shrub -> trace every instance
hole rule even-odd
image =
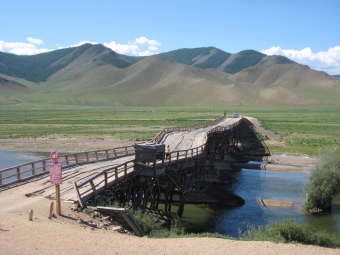
[[[241,240],[266,241],[283,242],[287,243],[289,242],[306,244],[317,245],[325,247],[340,247],[340,236],[332,234],[322,231],[318,231],[306,224],[302,226],[297,225],[294,220],[287,220],[282,223],[275,222],[271,223],[264,227],[262,226],[256,227],[252,225],[248,226],[247,230],[243,233],[239,232],[239,239]]]
[[[158,220],[156,216],[152,214],[144,213],[143,214],[141,210],[134,210],[136,211],[132,211],[132,213],[136,220],[142,228],[146,235],[150,235],[152,232],[163,229],[162,228],[162,223]]]
[[[331,208],[332,200],[335,195],[340,192],[340,158],[338,153],[334,151],[327,151],[322,154],[321,158],[320,163],[316,165],[315,170],[311,174],[309,179],[304,188],[304,191],[306,195],[306,207],[311,210],[326,210]]]
[[[142,213],[142,211],[140,210],[136,210],[132,212],[136,220],[140,225],[147,236],[155,238],[160,238],[177,237],[182,236],[186,234],[186,231],[184,227],[180,224],[179,220],[175,219],[172,223],[170,229],[165,228],[163,224],[155,215],[147,213]]]

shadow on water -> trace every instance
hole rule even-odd
[[[303,189],[304,183],[308,180],[309,174],[305,173],[296,173],[278,172],[259,170],[244,170],[230,174],[239,181],[230,185],[223,184],[226,189],[245,199],[245,203],[243,206],[229,207],[217,205],[203,206],[186,205],[184,214],[193,225],[189,226],[188,230],[194,232],[215,232],[234,237],[238,237],[238,230],[244,231],[247,229],[247,225],[264,226],[271,222],[282,222],[288,219],[294,219],[296,223],[301,225],[307,223],[317,229],[333,233],[340,233],[340,196],[335,199],[332,211],[313,215],[306,211],[304,207],[304,200]],[[258,204],[257,199],[266,199],[287,201],[295,203],[292,207],[285,208],[273,207],[266,207]]]

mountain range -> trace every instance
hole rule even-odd
[[[180,49],[147,57],[135,57],[119,54],[101,45],[85,44],[81,46],[57,50],[32,56],[23,56],[0,52],[0,104],[5,104],[21,102],[41,102],[53,104],[113,105],[144,106],[170,106],[175,105],[188,106],[200,106],[221,105],[225,106],[248,105],[298,105],[337,104],[340,100],[340,79],[320,71],[313,70],[307,66],[296,63],[283,56],[269,56],[253,50],[245,50],[235,54],[231,54],[213,47],[207,47],[191,49]]]

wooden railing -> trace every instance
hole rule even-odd
[[[170,152],[166,163],[167,166],[170,167],[175,164],[177,167],[178,165],[178,164],[184,161],[185,162],[193,161],[196,157],[200,157],[200,156],[204,155],[204,152],[206,144],[204,144],[198,147],[186,150],[183,150]]]
[[[223,126],[218,126],[214,128],[213,128],[207,132],[207,137],[210,133],[219,132],[223,132],[227,130],[235,128],[237,126],[242,123],[242,119],[239,119],[241,120],[230,125],[225,126],[221,127]]]
[[[128,175],[135,175],[139,173],[132,172],[131,168],[134,168],[135,160],[131,160],[124,163],[106,170],[84,181],[79,180],[79,181],[74,182],[74,188],[76,192],[77,197],[81,207],[84,207],[86,201],[92,197],[96,198],[101,192],[110,188],[111,186],[116,185],[121,181],[127,180]],[[187,163],[194,162],[196,158],[203,157],[204,153],[205,144],[195,148],[186,150],[174,151],[170,153],[165,163],[164,160],[160,159],[156,161],[156,165],[151,168],[153,172],[166,167],[178,166],[178,165]]]
[[[158,143],[160,140],[164,135],[164,134],[177,131],[179,132],[188,131],[198,128],[202,128],[217,124],[218,123],[222,121],[226,118],[226,115],[224,115],[219,118],[214,120],[202,123],[199,123],[188,126],[182,127],[173,127],[165,128],[158,133],[156,137],[151,140],[150,142],[154,143]]]
[[[71,166],[83,163],[87,163],[116,158],[123,156],[130,155],[134,154],[134,146],[126,146],[117,148],[85,152],[75,153],[63,155],[59,155],[58,163],[61,163],[63,167]],[[33,177],[42,174],[46,173],[49,169],[49,163],[53,162],[51,159],[47,158],[45,159],[39,160],[0,170],[0,186],[7,185],[17,181]]]
[[[111,159],[122,156],[130,155],[134,154],[134,146],[125,146],[127,147],[122,147],[110,149],[76,153],[63,155],[59,155],[58,163],[62,163],[63,167],[71,166],[83,163],[88,163],[102,160]],[[0,170],[0,186],[11,184],[11,183],[29,178],[46,173],[49,169],[49,163],[53,163],[49,158],[40,160],[23,164],[16,166]],[[227,115],[224,115],[215,120],[203,123],[200,123],[184,127],[176,127],[164,128],[151,142],[157,143],[166,133],[177,131],[189,131],[198,128],[202,128],[217,124],[225,119]],[[193,149],[171,152],[170,157],[176,157],[176,160],[187,158],[189,154],[194,155],[196,150],[204,151],[206,139],[205,138],[204,145]],[[239,123],[225,127],[217,127],[209,131],[206,136],[211,132],[222,131],[226,129],[232,128]]]
[[[131,160],[124,163],[106,170],[96,175],[89,179],[87,179],[81,183],[78,181],[74,182],[74,186],[78,200],[81,206],[84,207],[84,202],[88,200],[91,197],[97,197],[103,190],[107,190],[111,186],[117,184],[122,180],[126,180],[134,165],[135,160]]]

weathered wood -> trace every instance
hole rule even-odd
[[[128,224],[139,237],[141,237],[145,236],[145,234],[143,230],[134,217],[131,212],[127,209],[123,208],[103,207],[95,207],[95,209],[104,214],[111,215],[118,212],[125,220]]]
[[[54,202],[51,202],[49,216],[49,217],[47,218],[52,219],[53,213],[53,208]]]
[[[90,182],[90,184],[92,188],[94,197],[97,197],[97,193],[95,185],[94,184],[92,179]]]
[[[33,219],[33,210],[31,210],[29,214],[29,220],[32,221]]]
[[[76,182],[74,182],[73,185],[74,185],[74,189],[76,193],[77,199],[82,209],[83,207],[84,209],[84,204],[82,198],[80,194],[79,189]]]
[[[60,186],[58,183],[56,186],[55,184],[56,198],[56,211],[57,215],[59,215],[60,217],[61,213],[61,205],[60,190]]]
[[[105,186],[105,190],[109,189],[108,188],[108,176],[107,172],[104,172]]]
[[[160,197],[161,193],[171,192],[176,188],[182,197],[181,204],[182,209],[188,192],[191,191],[192,186],[201,187],[205,182],[204,172],[202,167],[208,159],[212,162],[215,153],[219,153],[223,150],[227,150],[229,145],[233,139],[226,140],[224,133],[228,132],[232,135],[230,128],[240,120],[226,120],[219,124],[215,123],[214,126],[198,128],[184,134],[179,132],[169,133],[164,141],[162,141],[163,145],[170,144],[172,150],[169,154],[168,162],[164,163],[164,155],[157,155],[157,150],[154,156],[146,155],[151,159],[143,167],[152,169],[152,174],[143,176],[141,180],[135,181],[136,177],[135,156],[128,148],[133,148],[132,146],[112,149],[110,150],[104,150],[93,152],[78,153],[65,157],[64,164],[72,167],[63,166],[63,183],[61,193],[64,200],[78,201],[81,207],[84,207],[86,202],[92,197],[99,195],[102,191],[107,190],[109,194],[113,194],[114,200],[118,195],[118,199],[123,202],[129,202],[135,199],[137,204],[146,210],[146,205],[152,204],[156,206],[160,202],[154,200]],[[166,203],[171,204],[173,194],[168,195]],[[157,178],[157,181],[150,186],[148,184],[152,178]],[[211,131],[221,132],[221,135],[215,135],[208,138],[209,134],[216,134]],[[93,160],[98,161],[98,163],[82,163]],[[46,194],[46,197],[53,198],[53,194]],[[187,131],[192,129],[180,128],[181,131]],[[137,189],[131,189],[132,185],[137,185]],[[217,139],[217,141],[210,142],[209,139]],[[210,148],[210,154],[208,158],[207,154]],[[114,156],[107,159],[112,153]]]
[[[48,158],[40,160],[23,164],[17,166],[4,169],[0,170],[0,186],[10,185],[11,184],[19,181],[33,178],[43,173],[47,172],[47,165],[52,161]],[[123,153],[118,157],[121,157],[132,153],[133,146],[127,146],[123,147],[118,147],[120,148],[102,150],[87,152],[83,152],[64,155],[59,156],[58,162],[63,164],[63,168],[78,165],[76,164],[95,162],[109,159],[117,159],[118,155],[115,150],[119,150]],[[7,175],[6,177],[2,173],[10,171],[15,171],[15,175]],[[103,159],[99,159],[98,153],[103,153],[107,155],[107,157]],[[16,180],[7,183],[3,181],[12,177],[16,177]],[[115,152],[113,157],[108,156],[111,150]],[[30,176],[23,178],[24,174],[28,173],[29,171],[31,174]],[[90,157],[90,154],[93,154],[93,157]],[[30,166],[28,169],[26,167]],[[41,170],[39,174],[39,170]],[[28,170],[22,170],[26,169]]]

